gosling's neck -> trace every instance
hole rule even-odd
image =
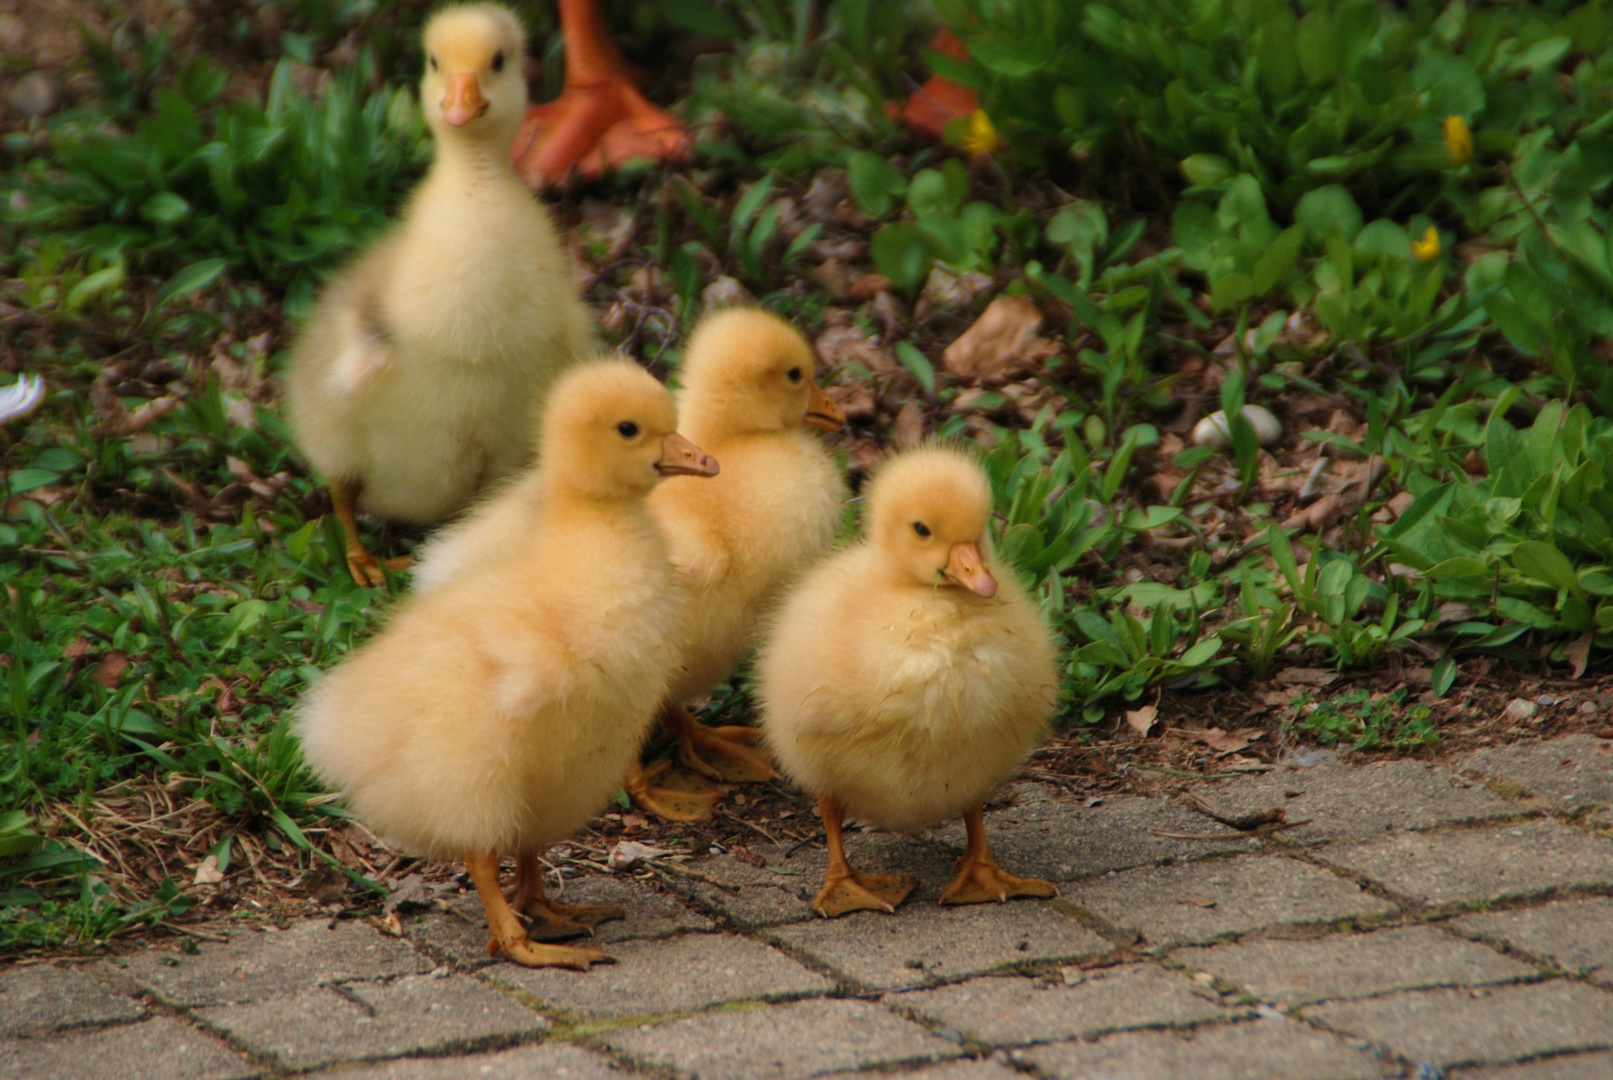
[[[528,197],[509,161],[507,140],[455,138],[451,135],[437,138],[435,156],[426,183],[432,190],[450,192],[473,199],[486,197],[493,194],[508,194],[512,188],[523,197]]]

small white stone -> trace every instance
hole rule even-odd
[[[1539,711],[1539,706],[1534,702],[1521,698],[1515,698],[1510,701],[1503,713],[1503,718],[1513,722],[1521,722],[1533,719]]]
[[[1199,421],[1192,431],[1192,440],[1195,445],[1207,445],[1223,447],[1230,445],[1230,438],[1225,411],[1218,410]],[[1282,425],[1270,411],[1258,405],[1245,405],[1242,410],[1242,416],[1254,429],[1259,445],[1266,446],[1276,441],[1282,435]]]

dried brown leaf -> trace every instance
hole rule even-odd
[[[1593,638],[1593,632],[1588,630],[1564,649],[1565,655],[1571,665],[1573,678],[1577,679],[1583,677],[1588,664],[1590,649]]]
[[[1037,336],[1044,317],[1042,311],[1030,300],[1017,296],[1001,296],[992,302],[970,328],[944,351],[942,359],[947,371],[963,380],[992,382],[1006,381],[1015,375],[1036,368],[1043,360],[1060,352],[1059,343]]]
[[[921,442],[925,434],[926,422],[925,409],[915,400],[910,400],[903,404],[892,426],[891,441],[895,446],[902,447],[912,446]]]
[[[1125,714],[1125,723],[1141,737],[1146,737],[1157,722],[1157,707],[1153,705],[1146,705],[1134,710],[1128,710]]]
[[[106,654],[97,665],[93,674],[96,680],[108,689],[115,689],[131,663],[127,654],[117,649]]]
[[[889,374],[899,369],[890,352],[868,337],[856,325],[839,325],[825,330],[815,341],[816,352],[826,368],[837,369],[853,363],[860,364],[874,374]]]

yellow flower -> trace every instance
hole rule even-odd
[[[967,132],[960,139],[960,146],[971,155],[976,156],[990,153],[1001,143],[1000,135],[986,112],[982,109],[977,109],[969,116]]]
[[[1412,243],[1412,251],[1416,258],[1424,262],[1433,262],[1439,258],[1441,250],[1441,244],[1437,229],[1433,225],[1429,226],[1422,239]]]
[[[1448,115],[1444,122],[1443,128],[1445,142],[1454,165],[1461,166],[1474,159],[1474,146],[1471,131],[1463,118],[1456,115]]]

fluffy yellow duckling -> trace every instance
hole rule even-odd
[[[534,944],[498,887],[499,853],[517,855],[516,907],[537,920],[534,937],[571,937],[593,923],[622,915],[619,907],[562,905],[544,900],[536,858],[548,846],[572,833],[605,804],[636,757],[676,663],[680,602],[665,540],[645,507],[645,498],[663,475],[715,476],[717,465],[677,432],[672,396],[644,371],[628,361],[601,361],[569,371],[552,392],[544,421],[541,507],[523,544],[498,564],[464,576],[403,607],[380,636],[320,680],[303,703],[296,723],[310,763],[375,830],[432,858],[462,857],[488,913],[492,950],[524,965],[586,967],[610,958],[598,949]]]
[[[826,918],[861,909],[893,911],[916,884],[911,876],[858,874],[845,859],[840,830],[848,814],[897,831],[920,829],[962,813],[969,845],[941,902],[955,904],[1057,894],[1051,882],[1010,876],[996,864],[985,841],[982,816],[983,799],[1013,772],[1042,738],[1057,695],[1054,635],[1023,588],[994,561],[989,541],[990,489],[982,470],[961,452],[930,446],[897,456],[879,472],[867,496],[868,540],[822,563],[794,587],[759,658],[764,733],[783,772],[818,796],[830,852],[826,882],[811,906]]]
[[[507,156],[526,109],[523,31],[514,13],[493,3],[449,7],[432,18],[423,34],[427,63],[420,97],[436,144],[436,159],[395,227],[330,285],[297,345],[286,377],[289,418],[300,448],[330,484],[333,504],[347,535],[347,565],[360,584],[379,584],[382,572],[356,533],[355,505],[386,518],[432,524],[459,512],[485,482],[518,470],[530,456],[532,418],[545,391],[562,370],[590,350],[591,318],[578,296],[553,224],[510,167]]]
[[[649,498],[650,511],[668,538],[679,581],[688,597],[679,638],[683,654],[661,716],[684,764],[715,779],[766,779],[774,773],[754,743],[755,728],[705,728],[682,705],[730,676],[756,638],[759,618],[790,580],[831,546],[847,491],[833,455],[807,429],[839,430],[845,419],[841,409],[815,384],[813,353],[804,338],[784,320],[760,309],[736,308],[717,313],[701,321],[686,347],[679,406],[682,430],[724,463],[720,476],[708,482],[675,481],[658,487]],[[414,575],[415,592],[430,592],[488,562],[528,532],[542,500],[541,483],[529,473],[424,545]],[[692,820],[709,814],[714,795],[650,787],[649,776],[634,768],[627,786],[642,807],[672,820]],[[709,763],[701,753],[728,759]]]
[[[848,491],[832,453],[807,428],[836,432],[846,423],[843,411],[816,385],[813,353],[802,335],[784,320],[761,309],[735,308],[716,313],[700,322],[686,347],[679,404],[684,431],[725,464],[722,475],[709,484],[676,482],[662,485],[649,497],[651,512],[668,537],[678,577],[688,596],[680,636],[683,655],[660,718],[684,765],[716,780],[763,780],[775,774],[756,742],[758,729],[739,726],[711,729],[700,724],[684,705],[730,677],[757,639],[760,620],[796,576],[831,548]],[[674,821],[708,816],[713,797],[649,787],[658,770],[629,776],[629,789],[640,805]]]

